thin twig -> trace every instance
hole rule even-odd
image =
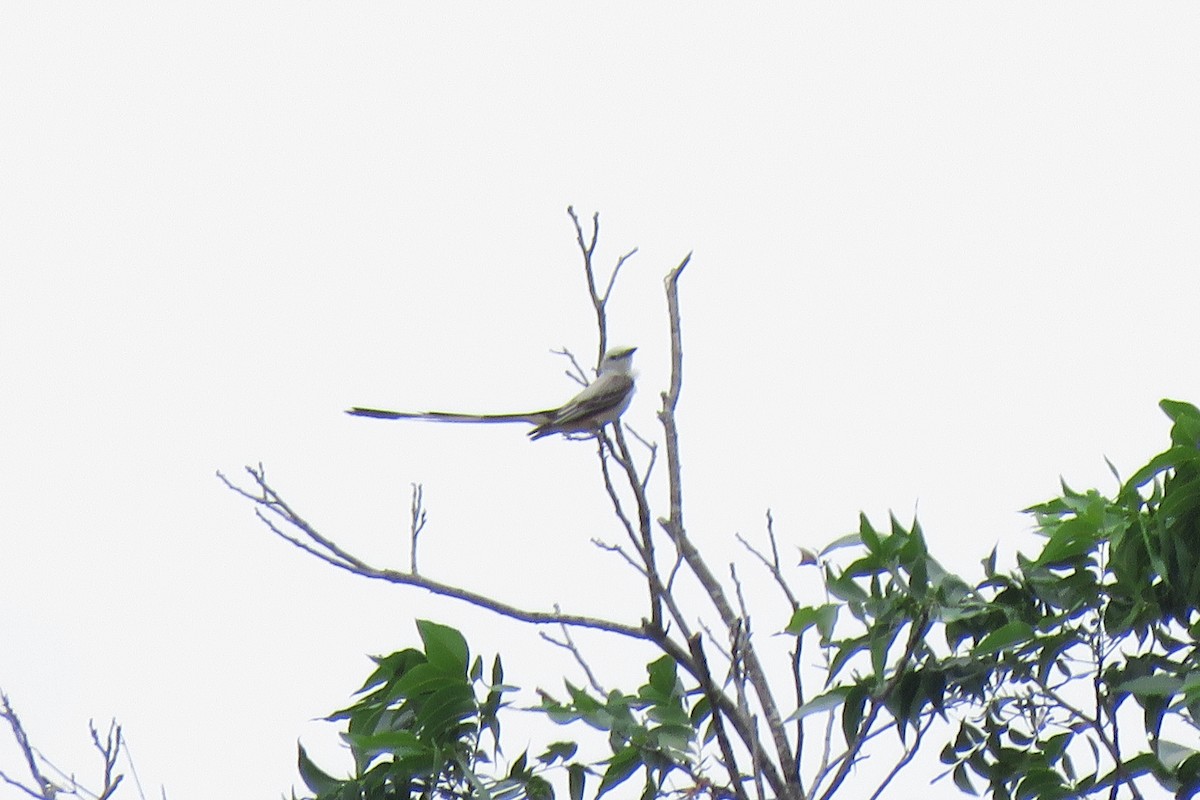
[[[779,556],[776,538],[773,528],[773,517],[769,508],[766,513],[768,539],[771,550],[771,555],[769,559],[746,540],[740,533],[735,535],[738,541],[765,566],[785,596],[794,611],[799,607],[799,603],[783,575],[781,562]]]
[[[217,476],[228,488],[256,503],[255,515],[277,535],[300,549],[333,566],[359,576],[391,583],[414,586],[438,595],[455,598],[506,617],[535,624],[561,624],[607,631],[635,639],[652,639],[643,628],[594,617],[522,609],[481,594],[443,583],[415,574],[374,567],[351,555],[331,540],[322,535],[293,511],[265,481],[262,465],[257,468],[249,467],[245,469],[261,490],[261,495],[256,495],[241,488],[218,471]],[[299,531],[316,545],[311,544],[283,530],[269,515],[273,515]]]
[[[830,785],[821,796],[821,800],[829,800],[845,780],[859,753],[878,714],[909,670],[918,646],[923,641],[928,628],[927,612],[922,612],[913,619],[904,651],[893,674],[884,684],[881,692],[869,700],[869,708],[860,725],[860,736],[851,743],[831,781]]]
[[[598,437],[598,455],[603,482],[615,514],[625,530],[628,537],[645,564],[653,561],[644,548],[644,539],[638,535],[632,522],[629,518],[612,479],[608,464],[609,454],[613,452],[611,444],[602,430]],[[656,601],[652,594],[652,604]],[[644,568],[640,568],[644,574]]]
[[[641,480],[642,491],[645,492],[650,480],[657,458],[657,443],[649,441],[643,437],[630,425],[623,423],[622,427],[629,432],[632,437],[646,448],[649,452],[649,458]]]
[[[570,361],[572,368],[563,372],[566,376],[580,385],[586,387],[590,382],[584,370],[578,362],[572,351],[565,346],[558,350],[550,350],[553,354],[564,356]]]
[[[604,293],[601,297],[603,303],[607,303],[612,291],[619,272],[622,267],[628,259],[638,252],[638,248],[636,247],[620,257],[611,274],[608,284]]]
[[[904,767],[910,763],[916,754],[925,735],[932,725],[936,717],[931,713],[926,719],[924,725],[916,728],[912,744],[907,747],[903,755],[896,763],[872,794],[869,800],[877,800],[882,794],[885,789]]]
[[[1142,795],[1133,781],[1133,777],[1120,759],[1120,751],[1116,745],[1106,733],[1101,720],[1091,717],[1071,703],[1036,674],[1031,674],[1030,678],[1039,689],[1056,703],[1089,727],[1096,735],[1105,749],[1114,760],[1114,770],[1123,780],[1125,785],[1131,792],[1133,797],[1141,799]]]
[[[645,576],[645,568],[639,563],[619,545],[607,543],[597,538],[592,538],[591,541],[594,546],[604,551],[617,554],[621,558],[633,569],[640,575]]]
[[[32,778],[37,787],[36,791],[4,773],[0,771],[0,779],[35,798],[53,799],[57,790],[54,784],[42,774],[25,730],[6,693],[0,692],[0,717],[7,722],[24,757]]]
[[[719,704],[717,699],[715,686],[709,683],[702,686],[712,712],[712,723],[725,764],[730,776],[730,784],[735,795],[740,800],[748,800],[743,787],[730,741],[725,730],[723,715],[718,712]],[[697,634],[689,639],[689,649],[698,667],[706,673],[711,674],[703,649],[701,636]],[[755,776],[761,780],[756,771]]]
[[[410,512],[410,572],[415,575],[419,573],[417,557],[418,549],[418,538],[427,521],[427,514],[423,504],[423,485],[416,483],[411,484],[412,490]]]
[[[110,724],[103,744],[93,722],[88,722],[94,746],[100,753],[104,762],[104,768],[103,787],[96,800],[106,800],[112,796],[125,776],[118,774],[114,776],[113,772],[123,744],[122,731],[120,726],[113,720]]]
[[[729,650],[729,646],[723,643],[720,638],[716,636],[708,624],[701,619],[698,624],[710,643],[722,657],[726,662],[732,662],[733,656]],[[725,682],[728,682],[732,674],[732,664]],[[748,715],[750,710],[745,709]],[[729,639],[726,635],[725,639]]]
[[[592,219],[592,230],[590,242],[586,242],[581,223],[572,205],[568,207],[567,211],[575,227],[577,242],[581,251],[588,292],[596,315],[599,337],[598,364],[607,348],[607,322],[605,312],[606,295],[603,297],[597,293],[593,264],[593,257],[598,240],[599,228],[599,212],[594,213]]]
[[[605,697],[608,693],[600,683],[571,636],[570,629],[564,625],[559,625],[563,636],[563,640],[557,640],[545,632],[540,632],[541,638],[546,641],[569,651],[584,672],[590,685],[599,696]],[[555,610],[559,610],[556,603]]]

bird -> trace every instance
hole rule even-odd
[[[598,433],[604,426],[615,422],[628,407],[634,394],[636,373],[630,366],[636,347],[619,347],[608,350],[601,361],[596,380],[560,407],[533,412],[512,414],[469,414],[434,411],[420,412],[402,412],[360,407],[352,407],[345,412],[350,415],[383,419],[409,419],[453,423],[508,423],[521,422],[535,425],[527,434],[532,441],[554,434]]]

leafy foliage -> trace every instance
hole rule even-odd
[[[497,751],[504,694],[512,689],[504,684],[500,657],[493,661],[490,682],[484,682],[482,659],[471,660],[466,642],[458,630],[420,619],[417,624],[425,650],[407,649],[374,659],[377,667],[360,690],[357,703],[326,718],[348,723],[344,736],[354,760],[355,774],[351,779],[333,778],[310,760],[302,746],[299,752],[299,771],[304,782],[319,800],[378,800],[414,797],[449,798],[481,796],[538,800],[551,796],[548,786],[529,767],[523,754],[503,777],[479,775],[480,766],[490,761]],[[491,756],[482,745],[486,734],[491,736]]]
[[[659,797],[668,776],[674,771],[689,772],[697,751],[699,725],[708,715],[707,702],[699,691],[685,692],[677,674],[677,664],[664,655],[647,666],[648,681],[632,695],[613,690],[600,699],[566,682],[569,701],[560,702],[543,693],[542,711],[552,720],[561,724],[582,721],[594,728],[607,732],[612,755],[603,772],[596,796],[600,796],[626,781],[640,769],[644,769],[643,797]]]
[[[799,608],[786,631],[802,637],[814,629],[830,659],[826,692],[805,704],[795,715],[840,709],[848,763],[856,758],[868,730],[893,725],[903,741],[940,717],[953,723],[956,734],[941,752],[952,779],[962,790],[975,793],[974,779],[983,781],[992,798],[1057,798],[1109,794],[1120,786],[1137,795],[1136,782],[1148,774],[1181,798],[1200,792],[1200,750],[1163,738],[1167,727],[1194,743],[1200,724],[1200,619],[1200,411],[1185,402],[1163,401],[1162,407],[1174,423],[1171,447],[1142,468],[1109,499],[1096,490],[1080,493],[1063,484],[1061,496],[1029,509],[1046,541],[1036,558],[1020,556],[1014,574],[997,573],[994,552],[984,561],[984,580],[973,586],[944,571],[928,553],[918,524],[906,529],[893,518],[889,533],[876,531],[864,517],[855,541],[863,553],[843,568],[826,565],[825,586],[846,612],[831,631],[829,607]],[[1142,713],[1121,712],[1130,700]]]
[[[543,775],[554,768],[566,772],[571,798],[582,798],[589,776],[598,776],[596,798],[621,785],[640,770],[644,771],[643,798],[660,796],[667,776],[678,770],[687,775],[697,749],[696,730],[707,714],[706,701],[684,691],[673,661],[663,656],[648,665],[648,681],[633,694],[612,691],[600,698],[567,682],[568,700],[561,703],[543,692],[539,712],[560,725],[582,722],[607,734],[612,755],[595,765],[576,760],[577,742],[555,741],[531,762],[527,752],[514,759],[505,774],[493,769],[500,751],[500,711],[508,707],[502,697],[516,688],[504,683],[500,658],[494,660],[490,685],[482,680],[482,660],[476,659],[468,672],[468,647],[459,631],[423,620],[417,622],[426,650],[406,649],[374,660],[378,666],[360,690],[357,703],[326,718],[349,723],[344,737],[355,760],[355,777],[341,780],[324,772],[299,747],[299,771],[304,782],[318,800],[379,800],[415,797],[448,798],[482,797],[509,800],[553,798],[555,790]],[[486,731],[491,746],[488,753],[480,746]]]
[[[1200,794],[1200,716],[1200,413],[1191,404],[1164,400],[1161,406],[1172,421],[1171,446],[1119,486],[1114,496],[1062,486],[1061,495],[1029,509],[1045,542],[1037,556],[1018,555],[1012,572],[998,571],[995,550],[982,561],[983,578],[973,584],[945,570],[930,554],[920,525],[892,520],[883,531],[861,516],[857,533],[832,543],[818,558],[827,601],[795,608],[783,631],[794,638],[793,669],[801,702],[787,720],[796,727],[798,774],[805,727],[823,720],[841,731],[836,752],[829,736],[808,781],[788,776],[799,797],[829,800],[882,732],[893,731],[904,749],[893,776],[936,730],[949,733],[940,754],[950,780],[963,792],[985,791],[992,799],[1142,796],[1139,784],[1154,780],[1181,799]],[[683,655],[667,653],[647,665],[647,682],[633,692],[590,690],[565,683],[565,701],[543,692],[539,711],[558,724],[583,723],[606,734],[609,753],[594,763],[580,758],[576,741],[556,741],[534,760],[522,753],[505,771],[496,767],[506,686],[498,657],[487,682],[459,632],[430,622],[417,623],[425,647],[381,657],[354,705],[329,717],[348,724],[345,736],[356,764],[353,779],[332,778],[300,752],[301,776],[319,800],[423,797],[552,798],[551,769],[565,772],[571,800],[603,795],[642,774],[641,797],[681,796],[744,797],[751,774],[721,785],[706,769],[730,757],[711,704],[716,688],[680,679]],[[805,697],[801,653],[815,645],[823,666],[819,693]]]

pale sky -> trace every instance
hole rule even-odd
[[[642,593],[627,568],[589,543],[620,536],[606,505],[590,443],[525,440],[523,427],[436,426],[347,418],[347,405],[504,412],[553,405],[575,392],[552,348],[594,353],[594,330],[566,205],[601,214],[600,266],[635,247],[611,304],[611,340],[639,346],[640,392],[625,419],[644,435],[662,439],[654,414],[668,371],[663,274],[694,250],[681,285],[686,366],[680,414],[688,528],[718,570],[738,553],[733,534],[760,535],[768,507],[785,546],[818,547],[857,526],[857,514],[919,516],[936,555],[969,580],[997,542],[1004,562],[1035,543],[1020,509],[1055,494],[1060,475],[1077,488],[1114,488],[1103,457],[1128,474],[1166,445],[1168,424],[1155,405],[1162,396],[1200,402],[1196,323],[1200,285],[1200,7],[1185,3],[659,4],[639,3],[0,4],[0,642],[0,679],[41,749],[82,777],[96,774],[85,723],[115,715],[125,727],[143,786],[173,799],[277,797],[291,789],[297,738],[336,761],[333,729],[310,721],[344,705],[370,669],[366,656],[416,644],[414,617],[460,626],[478,653],[503,653],[510,682],[555,689],[578,671],[533,635],[470,607],[335,572],[273,537],[213,475],[263,461],[276,488],[327,536],[385,566],[404,567],[409,484],[423,482],[430,516],[422,553],[424,571],[521,605],[638,619]],[[588,640],[605,681],[633,689],[650,654]],[[764,634],[786,624],[786,609],[766,592],[755,625]],[[960,796],[925,773],[903,779],[929,797]],[[16,768],[10,742],[0,735],[0,767]]]

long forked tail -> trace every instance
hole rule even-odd
[[[519,414],[490,414],[486,415],[443,412],[400,412],[358,407],[353,407],[345,412],[351,415],[383,419],[407,419],[451,423],[521,423],[540,425],[553,418],[553,413],[548,411]]]

